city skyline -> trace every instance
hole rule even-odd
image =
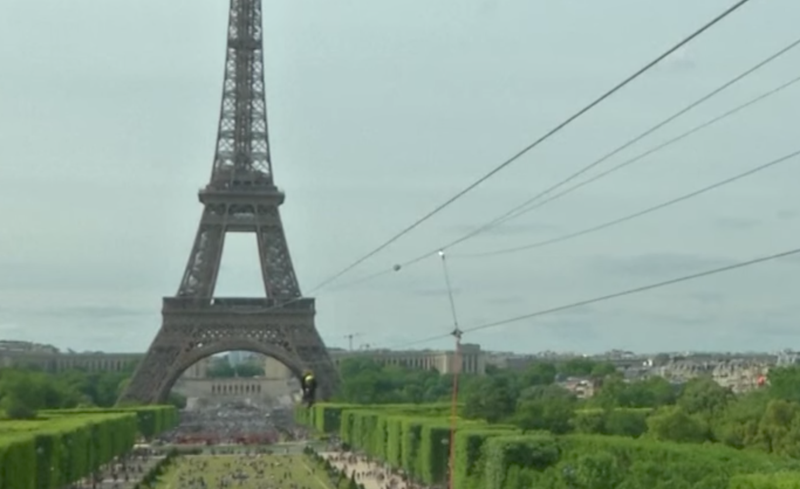
[[[785,348],[774,350],[747,350],[733,351],[711,350],[641,351],[633,351],[621,349],[612,349],[601,352],[588,353],[579,351],[557,351],[549,350],[522,352],[510,350],[490,350],[482,349],[480,345],[471,345],[478,346],[482,354],[502,356],[549,358],[554,357],[577,358],[581,357],[602,358],[643,358],[664,355],[679,357],[684,356],[694,356],[715,355],[729,357],[740,357],[770,355],[800,354],[800,351],[789,348]],[[67,348],[61,348],[57,345],[17,340],[6,338],[0,338],[0,353],[16,351],[21,352],[41,352],[52,353],[56,352],[63,355],[113,355],[117,354],[128,355],[144,355],[147,351],[127,351],[123,352],[95,350],[74,350]],[[329,346],[327,348],[340,354],[374,354],[384,352],[395,353],[432,353],[453,352],[453,348],[411,348],[403,350],[359,348],[351,350],[338,346]],[[227,358],[235,363],[240,363],[239,357],[272,357],[256,351],[240,350],[231,350],[212,355],[208,358]]]

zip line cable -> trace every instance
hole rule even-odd
[[[557,237],[528,244],[483,252],[456,255],[460,258],[484,257],[502,255],[537,248],[583,236],[595,232],[635,219],[690,199],[748,177],[782,163],[786,162],[800,155],[800,149],[791,153],[734,176],[664,202],[637,212],[578,231],[562,235]]]
[[[631,214],[574,232],[553,238],[523,245],[484,252],[454,255],[460,258],[468,258],[487,257],[513,253],[546,246],[565,241],[596,232],[635,219],[693,198],[751,176],[800,156],[800,150],[795,151],[746,171],[699,189]],[[454,300],[448,272],[446,267],[444,250],[440,250],[439,253],[442,259],[453,321],[455,326],[454,334],[461,331],[458,326]],[[301,297],[278,304],[269,308],[251,312],[247,311],[231,311],[239,314],[260,313],[265,311],[279,308],[305,298]],[[790,84],[800,81],[799,77],[768,93],[774,93],[779,89],[784,88]],[[752,104],[757,99],[753,99],[745,105]],[[744,105],[737,107],[734,111],[741,109]],[[348,284],[353,286],[359,281]],[[769,94],[765,94],[758,98],[763,98]],[[690,131],[698,130],[699,126]],[[559,196],[564,194],[557,194],[554,198]],[[568,191],[575,188],[571,187]]]
[[[672,145],[767,99],[800,82],[800,75],[733,108],[670,139],[608,169],[546,198],[525,210],[524,213],[530,212],[573,192],[608,175],[616,172]],[[735,177],[652,207],[615,220],[562,236],[529,244],[484,252],[455,254],[456,258],[468,258],[498,255],[541,247],[571,239],[607,228],[675,204],[745,177],[795,156],[794,153]],[[432,254],[426,253],[393,268],[368,275],[342,285],[333,290],[342,290],[380,277],[417,263]],[[298,297],[255,312],[243,311],[231,311],[241,314],[252,314],[280,308],[306,297]]]
[[[552,314],[593,304],[650,291],[656,289],[735,270],[795,255],[800,255],[800,248],[796,248],[785,251],[768,255],[737,263],[646,285],[559,306],[505,319],[479,325],[461,330],[465,334],[488,329],[524,320]],[[394,346],[394,348],[403,348],[414,345],[431,342],[449,337],[449,334],[435,336],[420,340]]]
[[[699,36],[707,30],[749,2],[751,0],[739,0],[720,14],[631,75],[539,138],[529,145],[448,199],[444,202],[403,229],[383,243],[328,278],[310,290],[310,294],[330,284],[349,272],[368,259],[374,256],[422,224],[498,173],[506,168],[543,142],[551,137],[652,68],[657,64]]]
[[[799,81],[800,77],[759,96],[717,117],[641,154],[564,191],[539,202],[527,209],[522,208],[594,167],[652,133],[758,70],[800,44],[800,38],[757,64],[641,134],[634,138],[555,185],[549,188],[484,225],[434,251],[427,252],[412,259],[384,270],[359,278],[340,287],[335,290],[346,289],[415,264],[437,253],[442,249],[451,247],[507,221],[544,205],[603,177],[682,140],[686,137],[728,117],[775,94]],[[266,310],[277,309],[305,298],[298,297],[267,308]],[[309,294],[314,292],[328,284],[320,284],[311,290]],[[458,257],[477,256],[472,254],[459,254]],[[236,311],[241,314],[251,314],[246,311]]]
[[[453,291],[447,265],[445,252],[442,249],[439,253],[441,260],[445,282],[447,290],[451,313],[454,329],[452,334],[455,336],[460,331]]]
[[[450,334],[455,340],[452,391],[450,422],[450,429],[448,459],[448,480],[449,484],[448,489],[455,489],[454,477],[455,469],[455,436],[457,431],[458,409],[459,376],[462,368],[461,339],[462,335],[459,325],[452,286],[448,269],[445,252],[440,250],[439,255],[441,259],[442,269],[447,290],[451,314],[454,328]]]
[[[602,163],[649,135],[734,85],[790,51],[800,45],[800,38],[783,48],[694,102],[632,139],[559,182],[541,192],[484,226],[473,231],[476,234],[492,228],[528,212],[525,207]],[[469,235],[456,242],[458,243],[473,236]]]
[[[537,202],[534,202],[577,177],[670,122],[710,99],[741,80],[757,71],[800,44],[800,38],[792,43],[725,83],[661,122],[575,173],[480,227],[453,241],[432,251],[426,252],[394,266],[357,279],[342,286],[346,288],[404,269],[438,253],[442,249],[447,249],[466,241],[496,226],[527,213],[632,164],[637,162],[731,116],[776,94],[800,81],[800,77],[794,79],[754,98],[720,115],[644,152],[565,190]],[[468,255],[453,255],[459,257]]]
[[[631,165],[674,144],[735,114],[767,98],[800,81],[800,76],[735,108],[703,123],[673,138],[631,158],[622,162],[583,181],[537,202],[508,219],[515,218],[544,206],[587,185],[592,183]]]

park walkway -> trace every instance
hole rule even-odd
[[[365,456],[349,452],[329,452],[319,453],[332,465],[349,476],[355,471],[357,482],[363,485],[365,489],[428,489],[423,486],[404,481],[402,475],[385,464],[368,460]]]
[[[132,489],[137,486],[142,479],[164,456],[137,456],[135,457],[129,457],[124,464],[120,463],[116,463],[104,468],[100,475],[100,479],[94,483],[89,479],[85,479],[69,486],[70,489]]]

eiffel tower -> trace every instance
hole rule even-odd
[[[299,377],[305,369],[313,370],[318,381],[319,396],[324,399],[332,394],[337,385],[338,375],[314,323],[315,300],[302,296],[290,256],[279,212],[285,196],[274,184],[268,134],[264,77],[261,0],[231,0],[230,7],[224,83],[215,157],[210,182],[198,195],[204,209],[191,253],[176,296],[163,298],[163,323],[119,402],[159,403],[166,400],[174,383],[187,368],[201,359],[221,352],[243,350],[261,353],[280,361]],[[266,298],[214,298],[214,292],[227,232],[255,233],[257,239],[261,268]]]

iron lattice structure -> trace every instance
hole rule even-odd
[[[336,389],[338,376],[314,323],[315,299],[302,297],[288,248],[279,212],[285,196],[274,184],[269,144],[264,81],[262,13],[260,0],[231,0],[230,8],[224,83],[215,156],[209,184],[198,193],[204,209],[190,256],[177,295],[163,299],[162,326],[120,400],[149,403],[164,402],[177,379],[188,367],[207,356],[226,351],[244,350],[262,353],[280,361],[299,377],[306,368],[313,370],[318,380],[320,397],[327,398]],[[266,294],[265,298],[215,298],[214,294],[225,238],[227,232],[253,232],[257,238],[262,275]]]

